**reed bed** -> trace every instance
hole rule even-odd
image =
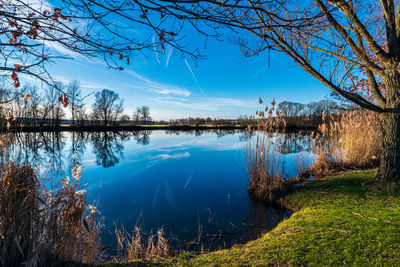
[[[80,264],[98,263],[102,256],[100,252],[101,244],[99,236],[100,223],[96,208],[87,202],[85,190],[79,190],[80,167],[74,167],[71,179],[67,177],[51,189],[45,188],[46,181],[40,177],[31,166],[7,163],[1,172],[0,187],[0,260],[2,266],[41,266],[70,263]]]
[[[257,199],[264,200],[268,202],[272,202],[276,199],[284,194],[287,183],[283,176],[283,166],[282,157],[280,153],[273,149],[273,145],[269,140],[268,133],[262,131],[258,131],[254,139],[254,140],[249,141],[246,151],[246,160],[250,181],[248,188],[248,192]]]
[[[342,170],[353,169],[363,169],[377,166],[382,147],[381,146],[382,135],[380,125],[380,118],[376,113],[369,111],[359,110],[353,111],[345,111],[336,118],[323,116],[323,122],[319,127],[319,133],[314,137],[313,152],[316,156],[316,160],[311,168],[311,172],[315,175],[319,176]]]
[[[170,254],[170,247],[168,241],[165,237],[164,229],[160,227],[154,235],[152,231],[146,238],[144,234],[139,227],[135,227],[134,232],[133,230],[132,235],[123,228],[119,228],[115,227],[115,233],[117,240],[117,256],[115,260],[119,261],[123,260],[124,261],[143,259],[149,260],[169,256]]]
[[[284,195],[287,189],[287,181],[283,178],[284,166],[281,153],[274,148],[273,137],[274,134],[278,134],[279,129],[284,128],[285,122],[279,115],[278,111],[275,110],[275,99],[271,103],[271,107],[266,106],[264,110],[256,113],[258,116],[258,127],[254,138],[250,138],[245,149],[245,157],[250,180],[248,188],[248,192],[254,197],[267,202],[271,202]],[[277,117],[273,118],[274,111]],[[261,105],[262,103],[261,97],[259,101]]]

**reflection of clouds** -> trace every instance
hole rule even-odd
[[[97,166],[95,162],[97,161],[93,158],[94,159],[85,159],[81,161],[82,163],[82,165],[87,166],[94,165],[92,166]]]
[[[238,141],[234,142],[229,138],[226,143],[222,140],[215,137],[209,137],[198,137],[194,140],[192,139],[186,140],[172,144],[155,146],[154,146],[149,149],[155,151],[172,152],[178,150],[176,149],[185,150],[195,148],[201,148],[204,150],[208,150],[225,151],[243,149],[243,142]]]
[[[161,154],[148,157],[151,159],[158,159],[162,160],[175,159],[187,158],[190,157],[190,153],[186,151],[187,152],[182,153],[166,154]]]
[[[203,97],[189,98],[175,97],[179,94],[174,94],[175,96],[164,96],[156,97],[151,100],[158,103],[177,106],[194,110],[209,111],[207,112],[213,111],[217,111],[221,109],[219,108],[234,107],[251,108],[255,106],[254,102],[249,100],[236,99],[232,98],[212,97]],[[179,95],[184,96],[183,93]]]

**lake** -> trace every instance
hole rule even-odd
[[[244,150],[251,134],[241,130],[187,131],[173,131],[155,130],[153,131],[121,132],[99,132],[89,133],[67,132],[22,133],[16,134],[11,157],[33,165],[37,164],[59,179],[65,175],[69,175],[73,165],[73,155],[80,165],[83,165],[81,183],[86,184],[89,200],[95,202],[103,218],[105,226],[102,233],[103,242],[107,247],[115,248],[116,242],[114,231],[115,226],[123,227],[130,233],[136,225],[146,234],[154,233],[161,227],[173,246],[179,250],[213,250],[230,246],[257,238],[276,226],[282,220],[290,216],[290,212],[279,207],[269,207],[251,199],[247,193],[248,179]],[[297,159],[306,156],[312,141],[307,135],[295,134],[274,134],[271,138],[283,156],[285,177],[296,176],[298,169]]]

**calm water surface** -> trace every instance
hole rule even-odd
[[[246,191],[249,179],[247,175],[244,151],[249,135],[240,131],[194,132],[172,132],[156,130],[151,132],[93,133],[20,133],[14,151],[21,160],[32,164],[45,162],[58,175],[69,175],[72,165],[72,154],[83,167],[82,185],[86,183],[90,200],[96,202],[104,221],[103,242],[110,247],[115,247],[114,225],[123,226],[129,233],[138,225],[144,233],[155,232],[162,227],[167,236],[177,248],[187,250],[198,250],[202,245],[205,250],[231,246],[236,243],[254,239],[273,228],[281,221],[290,215],[288,211],[275,207],[268,207],[250,199]],[[297,172],[297,158],[304,155],[310,143],[309,137],[296,134],[273,137],[284,155],[285,175],[294,177]]]

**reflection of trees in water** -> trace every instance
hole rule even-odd
[[[65,145],[65,141],[63,141],[64,137],[62,132],[42,132],[42,138],[44,145],[45,156],[47,159],[47,170],[56,173],[61,173],[62,175],[62,170],[64,170],[63,165],[64,159],[62,151],[63,151]]]
[[[46,171],[54,175],[64,175],[63,170],[73,167],[75,163],[82,164],[87,143],[92,141],[93,147],[93,151],[96,156],[96,164],[106,168],[116,165],[123,156],[123,142],[130,140],[131,136],[139,145],[148,145],[150,142],[151,131],[138,131],[136,132],[39,132],[24,132],[10,133],[9,136],[10,141],[4,146],[0,148],[0,168],[7,162],[16,162],[20,164],[27,164],[33,166],[38,165],[46,168]],[[66,148],[67,140],[71,143],[70,147]]]
[[[73,168],[73,166],[81,164],[83,159],[84,153],[86,150],[86,143],[88,142],[89,138],[89,134],[84,132],[72,132],[70,133],[71,137],[71,146],[69,152],[69,157],[68,157],[70,164],[70,168]]]
[[[257,131],[250,131],[244,130],[246,131],[242,131],[239,137],[239,139],[241,142],[245,142],[246,140],[246,142],[250,140],[255,136],[256,132]]]
[[[131,133],[133,137],[135,141],[136,139],[137,144],[140,144],[145,146],[150,144],[150,136],[152,132],[148,130],[143,130],[145,131],[139,131],[131,132]]]
[[[251,236],[250,238],[253,239],[261,237],[264,234],[277,226],[279,222],[280,222],[291,215],[288,211],[277,206],[269,206],[262,202],[256,199],[253,199],[250,195],[250,202],[249,209],[246,226],[245,225],[244,233]]]
[[[232,135],[242,130],[228,129],[189,129],[187,130],[166,130],[165,133],[171,135],[180,135],[181,133],[185,133],[194,135],[197,137],[207,133],[212,133],[216,134],[218,138],[228,135]]]
[[[229,204],[227,208],[227,215],[223,212],[213,211],[208,205],[205,209],[197,210],[197,225],[194,225],[192,221],[186,222],[186,218],[191,218],[190,214],[182,214],[181,222],[189,232],[183,233],[180,241],[178,235],[174,240],[173,245],[175,249],[179,249],[193,251],[199,251],[203,249],[207,251],[229,248],[236,244],[250,241],[260,237],[277,226],[282,221],[291,215],[289,211],[277,206],[269,206],[262,202],[252,198],[247,195],[242,195],[243,199],[232,206]]]
[[[55,174],[62,174],[63,166],[63,154],[62,152],[65,146],[64,137],[63,132],[28,132],[24,133],[13,133],[11,137],[11,141],[8,143],[6,148],[2,150],[2,152],[0,156],[3,163],[7,161],[10,162],[15,162],[22,164],[46,166],[47,172]]]
[[[233,129],[216,129],[215,132],[217,136],[217,138],[220,138],[228,135],[232,135],[236,133],[237,131]]]
[[[111,167],[115,165],[119,162],[120,158],[123,158],[123,151],[124,147],[121,141],[125,141],[129,140],[129,135],[122,135],[117,132],[95,132],[91,134],[91,139],[93,146],[93,152],[96,156],[96,164],[104,167],[105,168]]]
[[[284,133],[274,132],[267,132],[267,141],[271,142],[276,148],[276,150],[283,154],[298,153],[304,151],[311,151],[313,143],[313,139],[309,133],[288,132]],[[253,131],[243,131],[239,138],[240,141],[245,142],[249,142],[257,133],[256,129]]]
[[[310,135],[311,134],[291,133],[285,133],[277,136],[276,142],[279,147],[279,151],[283,154],[298,153],[304,151],[311,151],[313,141]]]

